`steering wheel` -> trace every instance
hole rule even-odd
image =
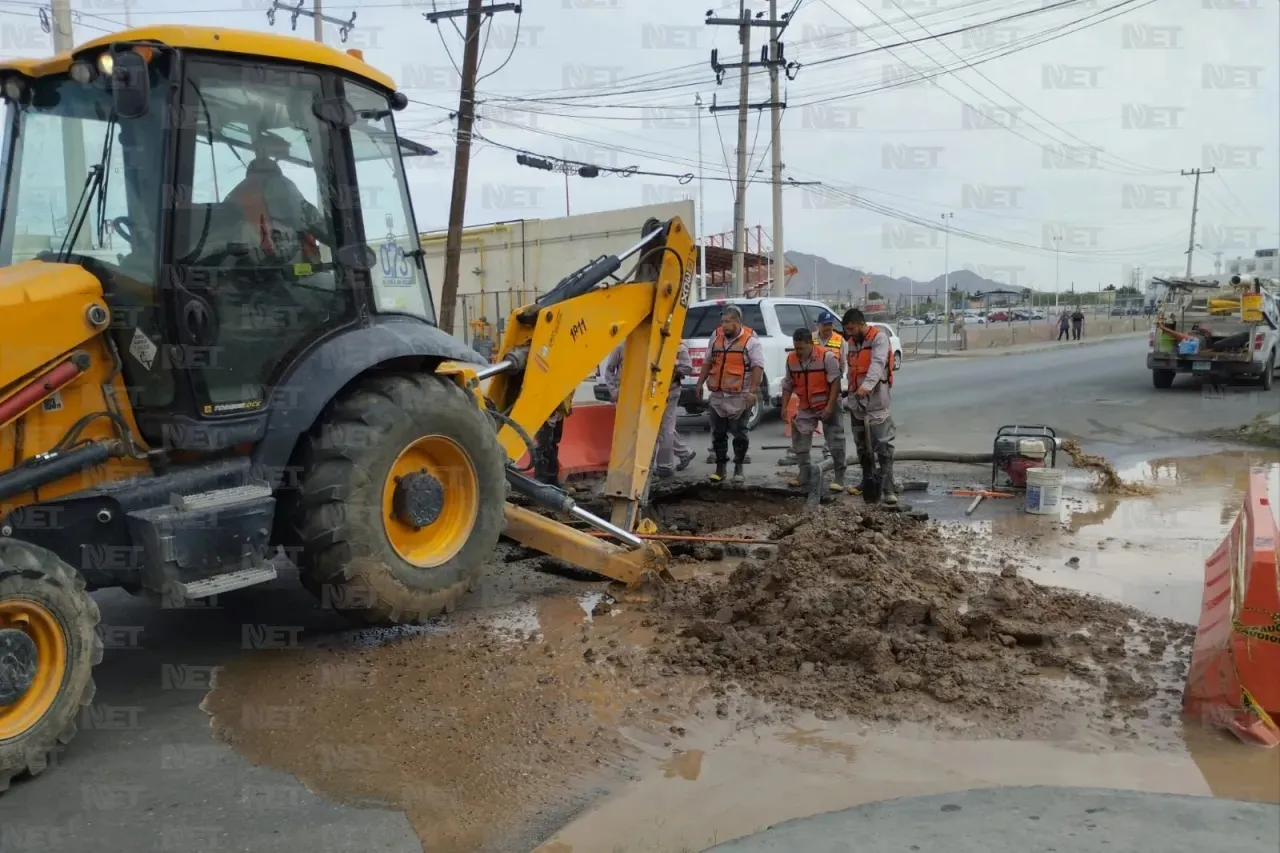
[[[113,232],[121,237],[132,246],[132,224],[131,219],[127,216],[121,216],[111,220],[110,224]]]

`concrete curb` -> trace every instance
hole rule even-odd
[[[1031,345],[1018,345],[1006,347],[991,347],[978,350],[957,350],[949,352],[940,352],[935,356],[931,354],[920,354],[908,356],[904,348],[904,362],[918,360],[939,360],[946,359],[1003,357],[1054,350],[1084,347],[1123,340],[1136,339],[1147,335],[1147,331],[1143,330],[1077,341],[1048,343]]]

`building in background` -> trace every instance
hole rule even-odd
[[[1280,278],[1280,249],[1272,248],[1256,250],[1253,257],[1236,259],[1227,263],[1227,276],[1247,274],[1270,278]]]
[[[695,228],[694,202],[689,200],[548,219],[519,219],[464,228],[453,334],[469,342],[481,327],[481,317],[500,334],[506,319],[515,308],[528,304],[555,286],[563,277],[600,256],[625,251],[639,241],[644,223],[651,218],[666,220],[678,215],[691,231]],[[444,270],[446,231],[422,233],[421,242],[433,299],[439,314]]]

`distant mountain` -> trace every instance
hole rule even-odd
[[[819,256],[798,252],[786,252],[786,260],[799,270],[788,282],[788,296],[807,297],[813,293],[813,284],[816,274],[818,298],[828,302],[855,302],[861,299],[863,293],[862,276],[868,274],[862,270],[833,263]],[[869,273],[872,278],[866,290],[878,292],[892,303],[907,299],[912,293],[919,301],[936,294],[940,296],[944,287],[945,277],[941,275],[928,281],[915,281],[906,277],[893,278],[878,273]],[[1007,285],[982,277],[969,270],[962,269],[950,272],[950,285],[961,292],[976,293],[1011,289]]]

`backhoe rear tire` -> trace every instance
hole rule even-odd
[[[91,669],[103,659],[103,645],[96,631],[100,616],[97,604],[85,590],[85,583],[77,572],[48,550],[17,540],[0,540],[0,793],[6,790],[13,778],[41,773],[48,765],[48,756],[54,749],[69,742],[77,732],[77,718],[82,708],[91,704],[95,691]]]
[[[296,522],[301,551],[298,561],[302,583],[329,608],[340,610],[367,623],[383,625],[419,622],[449,611],[472,586],[497,543],[504,526],[506,456],[487,415],[456,384],[428,373],[369,377],[334,401],[307,439],[297,497]]]

